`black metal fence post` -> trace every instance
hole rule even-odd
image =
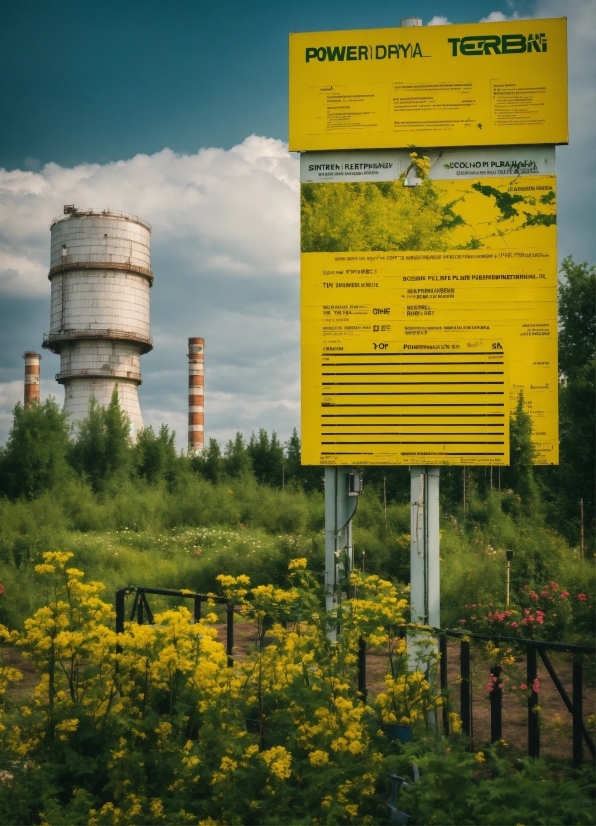
[[[125,599],[128,591],[127,587],[117,590],[115,603],[116,611],[116,632],[118,635],[124,633],[125,607]],[[121,655],[122,649],[118,642],[116,648],[116,653]]]
[[[534,689],[535,682],[537,679],[537,666],[536,645],[527,645],[527,676],[528,704],[528,753],[530,757],[540,757],[540,722],[537,708],[538,706],[538,694]]]
[[[500,666],[494,666],[490,668],[491,680],[490,701],[491,707],[491,742],[496,742],[502,739],[502,684],[500,677],[502,669]]]
[[[226,628],[227,636],[227,664],[229,668],[233,667],[234,630],[234,607],[233,603],[227,603],[227,609]]]
[[[460,696],[460,708],[463,732],[467,737],[471,737],[471,679],[470,656],[470,641],[462,638],[460,649],[460,665],[461,673]]]
[[[200,596],[194,596],[194,618],[195,622],[199,622],[201,619],[201,613],[202,601]]]
[[[366,643],[363,637],[360,636],[358,648],[358,692],[361,696],[363,702],[366,703],[367,696],[366,649]]]
[[[443,727],[445,736],[449,736],[449,719],[448,686],[447,660],[448,648],[446,635],[440,635],[439,640],[440,664],[440,681],[441,693],[443,702],[442,707]]]
[[[578,767],[583,763],[583,707],[582,686],[583,680],[581,655],[575,655],[573,659],[572,678],[573,732],[573,766]]]

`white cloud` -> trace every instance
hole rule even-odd
[[[265,269],[287,275],[297,274],[297,224],[296,201],[298,160],[289,155],[280,141],[252,136],[231,150],[203,149],[193,156],[177,155],[167,148],[153,156],[139,155],[129,160],[104,165],[84,164],[69,170],[50,163],[38,172],[0,171],[0,221],[4,237],[0,241],[0,294],[24,295],[46,295],[49,248],[48,227],[52,217],[61,213],[64,203],[96,207],[107,206],[141,215],[154,225],[154,243],[168,244],[176,258],[193,262],[193,267],[212,267],[218,270],[238,272],[249,277],[257,275]]]
[[[500,11],[493,11],[487,16],[481,18],[479,22],[503,22],[513,20],[517,20],[521,18],[516,10],[510,16],[506,15]]]
[[[452,23],[447,17],[440,15],[435,15],[429,21],[427,25],[431,26],[452,25]]]
[[[52,163],[37,172],[0,172],[0,299],[49,301],[49,223],[66,202],[81,206],[108,207],[137,214],[152,223],[152,265],[156,278],[151,294],[154,352],[142,358],[143,384],[139,392],[146,422],[158,426],[164,421],[177,430],[181,447],[186,439],[187,336],[202,335],[206,338],[207,434],[226,440],[238,429],[248,432],[261,426],[278,430],[284,439],[298,423],[298,281],[299,259],[298,159],[278,140],[252,136],[231,150],[203,149],[194,155],[178,155],[169,150],[104,165],[84,164],[68,170]],[[11,380],[0,387],[0,438],[5,437],[10,423],[10,410],[22,394],[22,382]],[[23,350],[36,346],[49,325],[49,311],[45,328],[23,330]],[[41,365],[51,391],[62,391],[49,377],[57,368],[57,358],[48,354]],[[5,365],[5,373],[19,376],[22,364]]]
[[[104,165],[84,164],[68,170],[52,163],[37,171],[0,171],[0,329],[7,330],[1,315],[12,302],[20,302],[22,321],[12,323],[19,335],[10,351],[4,348],[0,392],[0,443],[5,439],[11,421],[10,410],[22,396],[22,352],[39,346],[42,334],[49,326],[49,223],[65,203],[118,209],[138,214],[152,223],[152,264],[156,277],[151,296],[154,351],[142,358],[143,383],[139,394],[146,423],[157,427],[164,421],[177,431],[180,447],[186,440],[187,336],[202,335],[206,338],[206,434],[225,441],[239,429],[247,434],[261,427],[277,431],[283,440],[299,422],[298,285],[298,162],[280,141],[252,136],[231,150],[203,149],[193,155],[178,155],[169,150]],[[557,148],[559,203],[559,248],[561,256],[572,253],[578,260],[595,260],[595,237],[592,231],[596,92],[593,81],[593,56],[596,50],[595,0],[537,0],[532,17],[569,16],[570,146]],[[58,371],[57,358],[44,352],[42,367],[42,397],[52,391],[60,400],[64,394],[51,375]],[[515,10],[511,18],[494,11],[487,19],[519,19]],[[432,25],[447,25],[447,17],[435,16]],[[35,305],[47,308],[36,316],[26,308]],[[33,317],[46,319],[43,327]]]

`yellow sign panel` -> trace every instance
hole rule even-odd
[[[383,148],[415,146],[477,146],[568,142],[567,107],[567,45],[566,18],[426,27],[303,33],[290,34],[290,101],[289,150],[296,151]]]
[[[302,401],[302,453],[304,464],[490,464],[509,465],[509,416],[521,393],[532,420],[538,464],[558,463],[557,400],[557,327],[556,198],[553,148],[526,147],[523,152],[454,150],[404,162],[399,153],[327,153],[324,165],[316,155],[302,157],[301,215]],[[329,175],[325,182],[310,183],[312,175]],[[347,172],[361,175],[354,181],[341,177]],[[486,170],[487,177],[470,177],[478,170]]]

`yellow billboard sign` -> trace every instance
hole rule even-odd
[[[301,159],[302,462],[316,465],[509,464],[509,414],[521,395],[532,418],[538,464],[558,463],[557,404],[557,331],[556,196],[553,147],[433,150],[425,158],[402,151],[306,154]]]
[[[290,34],[290,76],[289,149],[295,151],[384,148],[401,148],[411,146],[477,146],[568,142],[567,107],[567,43],[566,18],[425,27],[300,33]]]

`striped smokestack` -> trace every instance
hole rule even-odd
[[[25,408],[29,407],[34,403],[40,403],[40,367],[41,355],[33,351],[29,351],[23,354],[25,361],[24,394],[24,404]]]
[[[189,360],[189,405],[188,428],[188,443],[190,452],[196,454],[203,450],[204,444],[204,339],[200,337],[195,337],[188,340],[189,348],[188,356]]]

